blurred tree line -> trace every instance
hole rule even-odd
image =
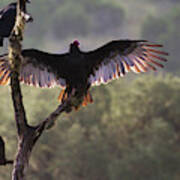
[[[178,77],[180,68],[179,59],[179,50],[180,36],[179,32],[180,24],[180,6],[178,1],[167,0],[163,1],[145,0],[147,1],[139,0],[135,1],[127,0],[125,6],[122,0],[114,0],[110,1],[106,0],[40,0],[32,1],[33,5],[28,5],[29,12],[33,14],[34,20],[33,24],[28,24],[25,39],[25,46],[32,47],[37,47],[38,49],[51,48],[55,51],[64,48],[63,42],[76,37],[86,40],[88,48],[92,48],[100,42],[108,37],[119,38],[120,34],[127,34],[129,38],[137,34],[136,39],[140,37],[165,44],[165,48],[170,54],[169,61],[165,66],[165,70],[173,73],[175,75],[165,75],[166,71],[159,74],[142,76],[135,78],[137,76],[130,76],[105,86],[91,89],[95,102],[86,108],[81,108],[79,112],[61,116],[54,129],[43,135],[34,150],[30,164],[29,179],[80,180],[145,180],[180,180],[180,120],[179,122],[180,113],[179,109],[180,103],[180,78]],[[27,109],[27,115],[33,124],[45,118],[58,105],[57,98],[60,89],[41,90],[31,87],[23,86],[23,90],[25,105]],[[0,87],[0,135],[3,136],[7,144],[7,153],[9,158],[14,157],[16,146],[15,124],[13,120],[13,115],[12,104],[8,87]],[[10,179],[11,167],[0,167],[0,180]],[[11,0],[1,0],[0,7],[5,5]],[[135,17],[143,17],[135,22],[130,21]],[[169,3],[167,6],[163,7],[165,1]],[[143,8],[145,8],[146,14],[142,14]],[[130,29],[135,34],[128,34]],[[133,7],[133,11],[127,9],[131,6]],[[117,34],[115,30],[121,31]],[[166,11],[161,10],[162,6]],[[57,38],[58,43],[55,42]]]
[[[167,180],[178,180],[180,177],[179,169],[180,169],[180,122],[179,120],[180,114],[179,108],[180,104],[180,78],[162,74],[158,76],[150,75],[140,77],[134,80],[128,80],[123,79],[112,83],[108,86],[101,86],[92,90],[94,95],[95,103],[74,113],[60,117],[58,122],[54,128],[43,136],[38,143],[34,151],[30,164],[29,179],[50,179],[73,180],[115,180],[119,179],[130,180],[152,180],[156,179]],[[44,90],[35,89],[23,86],[24,97],[27,111],[32,123],[42,120],[56,105],[56,97],[60,89]],[[9,94],[6,87],[0,87],[1,104],[0,109],[1,114],[0,129],[0,133],[5,139],[7,143],[7,151],[9,158],[14,155],[15,144],[16,140],[14,124],[12,118],[12,108],[9,109],[10,99]],[[0,180],[8,179],[9,176],[8,171],[11,167],[0,167]]]
[[[104,34],[119,26],[123,23],[124,17],[124,12],[121,6],[114,4],[102,1],[102,0],[98,1],[94,0],[91,1],[87,0],[80,0],[76,1],[70,0],[58,0],[60,1],[55,0],[51,1],[47,0],[40,0],[33,2],[33,8],[30,8],[30,11],[35,19],[34,25],[35,24],[37,25],[32,27],[30,30],[28,35],[30,35],[44,38],[44,36],[50,35],[55,38],[63,40],[70,36],[74,35],[79,36],[85,36],[89,34]],[[38,33],[37,30],[37,26],[40,22],[45,22],[38,26]],[[44,20],[42,21],[42,14]]]

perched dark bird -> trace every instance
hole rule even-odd
[[[17,3],[11,3],[4,8],[0,10],[0,47],[4,46],[3,45],[3,40],[4,38],[8,38],[9,37],[12,30],[15,24],[16,15],[16,11]],[[31,16],[27,13],[25,16],[26,21],[29,22],[33,20]],[[27,0],[28,3],[30,3],[30,0]]]
[[[1,136],[0,137],[0,165],[12,164],[14,162],[11,160],[7,160],[5,154],[5,144]]]
[[[155,71],[157,66],[162,67],[164,66],[157,61],[167,61],[163,56],[169,55],[165,52],[157,50],[163,46],[158,44],[153,44],[143,40],[121,40],[110,42],[103,46],[93,51],[87,52],[82,52],[79,48],[79,42],[75,41],[70,45],[69,52],[64,54],[53,54],[33,49],[27,49],[22,51],[23,60],[20,75],[20,81],[28,85],[32,85],[37,87],[48,88],[58,86],[63,89],[59,96],[59,100],[63,102],[70,96],[73,100],[73,105],[76,109],[81,105],[87,105],[87,103],[92,102],[92,98],[89,92],[89,88],[93,85],[105,84],[114,79],[117,79],[124,76],[127,72],[132,71],[136,73],[145,72],[150,69]],[[9,83],[10,75],[11,75],[9,62],[7,54],[0,57],[0,84],[5,85]]]

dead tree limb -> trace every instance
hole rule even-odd
[[[29,125],[26,117],[26,113],[24,108],[23,101],[20,84],[19,80],[19,76],[21,65],[21,60],[22,58],[21,53],[22,47],[21,43],[23,39],[23,34],[25,25],[26,5],[26,0],[17,0],[18,5],[17,6],[17,14],[15,26],[13,30],[9,39],[9,58],[11,66],[11,92],[14,108],[15,117],[17,129],[18,137],[18,148],[16,158],[14,162],[14,166],[12,176],[12,180],[25,180],[25,171],[28,166],[31,153],[34,146],[36,142],[45,130],[51,128],[59,115],[63,112],[67,112],[71,109],[71,105],[70,98],[64,103],[58,106],[58,108],[53,112],[42,122],[38,126],[33,127]]]
[[[13,164],[13,161],[12,160],[8,160],[6,159],[5,148],[5,143],[2,137],[0,135],[0,166],[4,166],[8,164]]]
[[[25,25],[25,19],[23,18],[23,14],[25,14],[25,0],[18,0],[17,11],[17,17],[14,29],[9,39],[10,44],[9,47],[9,58],[11,66],[11,83],[12,97],[15,113],[15,117],[17,125],[18,133],[21,136],[26,129],[27,127],[27,121],[25,112],[22,100],[22,98],[19,80],[19,74],[21,62],[21,47],[22,49],[21,43],[24,29]]]
[[[12,179],[15,180],[23,180],[24,178],[24,171],[26,167],[27,166],[28,166],[29,155],[31,151],[30,146],[30,138],[33,134],[29,127],[28,126],[25,111],[22,100],[22,95],[19,80],[19,75],[21,63],[21,49],[22,47],[21,42],[23,39],[23,35],[25,24],[25,20],[24,15],[26,12],[26,4],[25,0],[18,0],[17,3],[18,3],[17,8],[17,14],[15,26],[9,39],[10,44],[9,47],[9,58],[11,66],[11,84],[10,82],[11,88],[12,98],[14,107],[16,124],[18,133],[18,150],[15,162],[14,163],[14,167],[12,175]]]

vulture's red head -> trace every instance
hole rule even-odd
[[[73,45],[79,47],[80,44],[78,40],[75,40],[73,43]]]
[[[79,41],[75,40],[72,44],[71,42],[70,49],[70,53],[75,54],[79,53],[80,52],[79,45],[80,45]]]

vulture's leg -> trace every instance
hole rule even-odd
[[[58,101],[62,103],[67,99],[67,89],[63,90],[62,89],[58,97]]]
[[[59,96],[58,99],[61,103],[65,103],[64,102],[69,100],[70,102],[69,107],[66,112],[70,112],[72,109],[73,106],[75,110],[78,110],[82,104],[82,106],[87,106],[88,104],[93,102],[92,96],[91,95],[89,91],[90,85],[85,86],[87,87],[70,87],[70,86],[66,88],[67,89],[61,91]]]
[[[66,108],[66,112],[69,113],[72,111],[72,105],[73,104],[69,103],[70,101],[71,102],[71,98],[72,94],[71,92],[72,88],[68,87],[66,89],[61,91],[58,98],[58,101],[62,103],[62,104],[66,102],[67,101],[69,101],[68,103],[68,106]]]
[[[69,98],[72,93],[72,90],[73,88],[69,86],[67,86],[65,90],[61,90],[61,91],[58,97],[58,101],[62,103],[64,103],[67,99],[68,98]]]
[[[84,99],[82,103],[82,106],[87,106],[90,102],[90,104],[93,103],[93,99],[91,93],[90,95],[89,89],[84,97]]]
[[[77,96],[76,97],[80,100],[78,105],[77,108],[77,109],[81,106],[79,105],[85,106],[89,105],[88,104],[93,102],[92,96],[91,95],[89,91],[90,85],[89,83],[87,86],[81,88],[81,91],[77,91]]]

